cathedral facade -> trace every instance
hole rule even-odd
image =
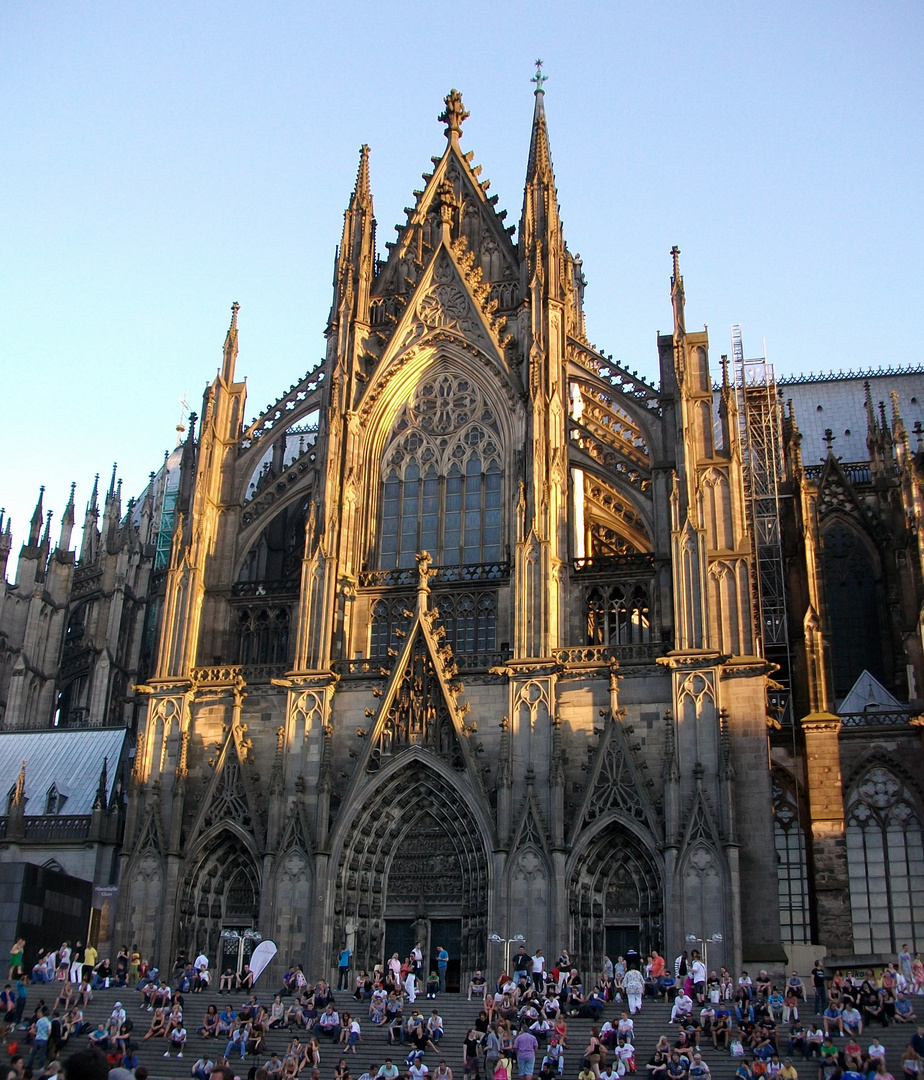
[[[773,511],[761,502],[752,400],[723,363],[713,375],[707,332],[687,331],[679,252],[673,251],[673,333],[659,336],[659,386],[607,359],[585,337],[582,266],[563,238],[540,80],[519,227],[508,227],[460,141],[466,111],[456,90],[444,100],[445,145],[385,259],[377,257],[367,146],[363,148],[337,257],[325,359],[249,425],[238,367],[238,312],[235,304],[220,370],[186,439],[124,515],[114,482],[101,531],[90,507],[79,560],[67,560],[33,521],[34,583],[52,568],[61,588],[57,631],[25,631],[46,600],[7,585],[1,617],[20,619],[3,640],[4,728],[122,724],[137,734],[126,781],[116,937],[164,963],[176,951],[247,949],[256,932],[278,944],[278,963],[326,974],[343,943],[365,969],[420,942],[428,956],[444,945],[453,959],[450,982],[502,964],[505,944],[517,936],[550,954],[566,946],[586,973],[625,950],[679,952],[691,938],[708,943],[710,967],[781,964],[792,945],[821,945],[840,957],[875,955],[923,937],[920,739],[913,703],[921,686],[922,468],[894,400],[888,418],[865,391],[871,461],[862,476],[829,449],[820,466],[803,460],[798,407],[774,400]],[[774,567],[783,616],[772,616]],[[888,646],[872,657],[872,628]],[[850,880],[864,863],[863,895]]]

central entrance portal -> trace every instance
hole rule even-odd
[[[412,759],[405,768],[391,775],[378,789],[366,795],[363,808],[350,822],[350,831],[339,860],[334,936],[342,938],[350,922],[355,929],[354,965],[370,970],[397,952],[402,963],[416,943],[420,943],[424,963],[423,980],[436,968],[437,946],[443,946],[449,954],[446,988],[457,991],[486,962],[488,862],[481,826],[470,809],[475,794],[465,790],[465,779],[457,781]]]

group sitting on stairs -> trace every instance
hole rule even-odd
[[[230,1062],[249,1062],[247,1080],[322,1080],[330,1080],[327,1063],[336,1057],[335,1080],[455,1080],[445,1057],[446,1013],[454,1054],[461,1052],[461,1080],[614,1080],[644,1071],[648,1080],[712,1080],[730,1080],[734,1068],[736,1080],[799,1080],[795,1060],[810,1080],[895,1080],[886,1068],[886,1050],[876,1037],[865,1047],[864,1028],[916,1023],[911,1001],[914,990],[896,965],[855,977],[829,976],[819,961],[804,982],[796,972],[776,982],[762,969],[753,980],[745,971],[734,983],[726,970],[708,973],[697,953],[677,957],[671,972],[660,955],[606,958],[589,991],[566,951],[549,970],[539,949],[530,956],[523,947],[492,983],[480,970],[471,977],[464,997],[422,1010],[408,992],[407,974],[383,969],[340,982],[343,994],[323,980],[309,982],[300,966],[292,965],[272,1001],[253,987],[253,978],[245,967],[228,988],[242,997],[208,1004],[200,1025],[184,1022],[185,995],[209,987],[207,957],[200,956],[191,964],[179,956],[169,983],[153,967],[139,977],[139,1009],[151,1013],[148,1031],[139,1033],[121,1000],[94,1026],[84,1020],[83,1007],[93,1000],[78,984],[63,983],[50,1015],[44,999],[23,1014],[24,1000],[9,985],[0,998],[0,1008],[9,1023],[24,1015],[23,1042],[32,1041],[34,1076],[41,1077],[45,1059],[77,1044],[80,1035],[106,1055],[111,1067],[133,1070],[159,1038],[163,1057],[182,1059],[192,1036],[204,1048],[214,1041],[219,1054],[203,1049],[188,1071],[195,1080],[221,1077]],[[924,1028],[919,1028],[901,1058],[901,1080],[924,1080]],[[381,1031],[384,1045],[370,1068],[351,1070],[348,1063],[362,1052],[362,1024]],[[639,1014],[644,1000],[650,1001],[641,1030],[654,1041],[653,1023],[664,1020],[674,1033],[660,1035],[646,1064],[636,1049]],[[463,1039],[458,1014],[463,1004],[472,1004]],[[284,1031],[287,1043],[272,1050],[267,1042]],[[426,996],[436,999],[441,989],[437,978]],[[29,1078],[26,1070],[7,1080]]]

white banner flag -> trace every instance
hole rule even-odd
[[[253,977],[255,983],[264,970],[276,954],[277,950],[276,944],[269,940],[264,940],[255,948],[250,958],[250,966]]]

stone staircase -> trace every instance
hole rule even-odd
[[[193,1063],[204,1053],[214,1060],[224,1049],[224,1041],[203,1039],[196,1033],[209,1004],[215,1004],[220,1010],[229,999],[238,1007],[249,997],[245,994],[219,995],[217,991],[185,995],[184,1017],[189,1035],[183,1059],[162,1057],[167,1047],[162,1039],[141,1042],[141,1036],[148,1030],[150,1013],[142,1010],[139,993],[129,988],[113,988],[96,992],[92,1003],[83,1013],[92,1027],[100,1019],[107,1020],[116,1000],[120,1000],[134,1023],[139,1063],[146,1065],[154,1080],[188,1080]],[[410,1047],[388,1046],[386,1031],[370,1024],[367,1003],[356,1002],[348,993],[337,994],[338,1011],[356,1015],[363,1029],[357,1055],[342,1055],[326,1038],[321,1039],[321,1080],[330,1080],[341,1055],[346,1057],[353,1080],[375,1063],[376,1068],[389,1056],[401,1068]],[[477,1001],[468,1002],[463,994],[448,994],[431,1001],[419,996],[416,1005],[426,1018],[435,1006],[443,1018],[445,1034],[439,1045],[440,1055],[428,1050],[424,1058],[432,1073],[443,1057],[457,1080],[462,1078],[462,1042],[469,1028],[473,1026],[480,1007]],[[670,1006],[646,1000],[640,1013],[634,1017],[636,1056],[640,1080],[644,1080],[646,1064],[659,1037],[665,1033],[673,1043],[677,1028],[669,1025]],[[887,1063],[892,1074],[899,1075],[899,1059],[915,1029],[915,1025],[895,1025],[866,1033],[860,1042],[865,1048],[875,1033],[888,1050]],[[569,1018],[564,1076],[568,1080],[576,1079],[592,1025],[590,1019]],[[716,1051],[705,1040],[701,1050],[715,1080],[733,1080],[736,1063],[723,1051]],[[268,1032],[267,1053],[255,1062],[260,1066],[274,1050],[282,1057],[292,1033],[283,1029]],[[47,986],[30,986],[25,1016],[30,1015],[41,997],[50,1005],[56,992]],[[818,1080],[816,1063],[793,1060],[802,1080]],[[254,1059],[250,1053],[243,1062],[236,1058],[231,1061],[237,1075],[245,1079]],[[270,984],[257,986],[258,1001],[270,1003],[276,987]],[[62,1051],[61,1060],[87,1043],[85,1036]],[[606,1008],[603,1019],[618,1020],[621,1006]],[[30,1049],[18,1031],[20,1051],[27,1060]],[[924,1017],[924,999],[915,999],[916,1011]],[[802,1015],[804,1024],[813,1019],[809,1008]]]

